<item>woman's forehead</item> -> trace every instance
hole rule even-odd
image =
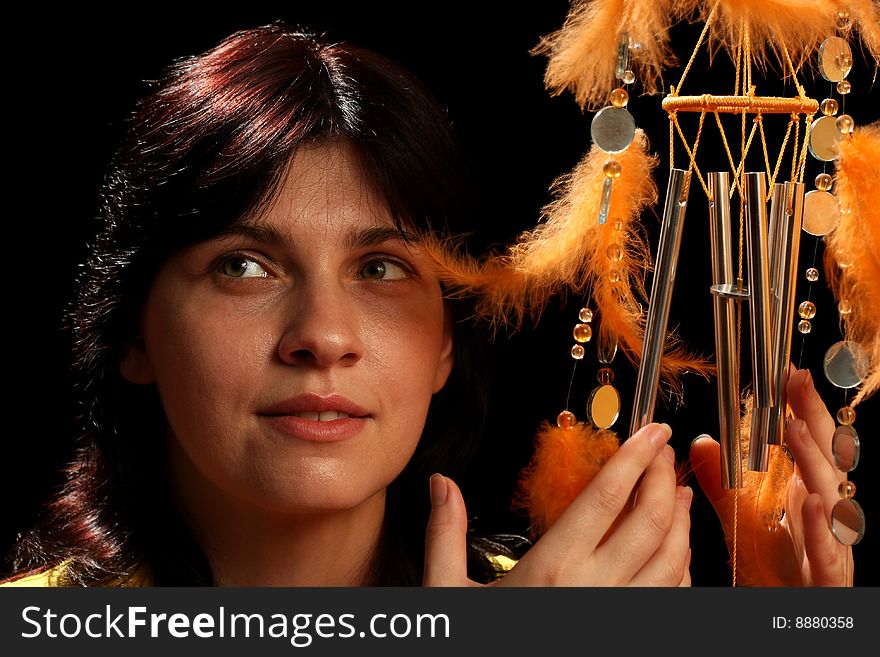
[[[303,146],[296,151],[287,166],[274,199],[261,213],[248,219],[244,224],[281,233],[324,233],[327,239],[342,238],[371,229],[396,229],[394,220],[385,201],[366,172],[361,156],[347,140],[332,140]]]

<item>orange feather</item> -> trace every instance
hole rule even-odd
[[[581,0],[573,3],[572,8],[561,29],[543,38],[533,50],[533,54],[549,55],[549,60],[545,75],[545,85],[555,96],[567,89],[573,92],[581,108],[594,110],[605,104],[609,90],[615,85],[615,73],[618,45],[622,33],[628,33],[630,40],[640,46],[632,52],[630,66],[647,93],[656,93],[662,86],[661,74],[663,68],[673,62],[668,33],[672,18],[671,9],[674,0]]]
[[[617,451],[620,442],[612,431],[596,429],[585,423],[577,423],[567,430],[545,421],[540,428],[535,439],[535,450],[530,464],[523,470],[513,504],[514,508],[527,511],[530,519],[530,529],[533,539],[543,535],[594,477],[607,460]]]
[[[826,274],[836,298],[849,300],[853,312],[842,316],[846,329],[847,338],[861,344],[869,359],[867,376],[851,405],[855,405],[872,395],[880,386],[880,174],[880,123],[862,127],[857,127],[850,137],[839,141],[840,156],[836,163],[835,190],[842,210],[840,222],[826,237]]]
[[[851,20],[868,52],[875,61],[875,65],[880,63],[880,5],[874,0],[839,0],[840,8],[850,12]]]
[[[786,47],[795,67],[801,66],[828,36],[836,34],[837,6],[827,0],[716,0],[700,2],[696,0],[675,0],[674,12],[680,16],[693,16],[705,22],[716,4],[717,8],[715,17],[709,31],[709,46],[711,50],[722,47],[733,53],[740,42],[743,29],[747,30],[752,61],[760,65],[767,64],[772,53],[782,69],[788,74],[781,46]]]

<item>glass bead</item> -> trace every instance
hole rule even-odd
[[[842,80],[836,84],[836,88],[838,92],[842,95],[846,95],[850,93],[852,88],[850,82],[846,80]]]
[[[603,172],[606,178],[612,179],[619,178],[621,174],[621,166],[618,162],[613,160],[610,160],[604,164],[603,168]]]
[[[620,87],[612,91],[609,98],[612,105],[619,108],[627,106],[629,96],[627,91],[624,88]]]
[[[592,329],[589,324],[584,323],[582,324],[577,324],[573,330],[573,338],[579,343],[587,343],[592,337]]]
[[[852,313],[852,303],[847,299],[842,299],[838,305],[838,310],[840,315],[844,316],[848,315]]]
[[[798,312],[801,318],[807,320],[811,319],[815,316],[816,312],[816,308],[814,303],[810,301],[803,301],[799,306]]]
[[[855,421],[856,417],[856,412],[851,406],[845,406],[839,409],[836,416],[837,420],[841,425],[848,426],[852,425]]]
[[[557,417],[557,426],[563,429],[570,429],[576,422],[576,417],[571,411],[565,410],[560,413]]]
[[[833,507],[831,515],[831,529],[835,537],[841,544],[849,546],[857,544],[862,539],[865,529],[865,518],[864,513],[859,504],[853,499],[841,499]]]
[[[832,98],[827,98],[822,100],[820,104],[820,110],[824,115],[828,116],[832,116],[837,114],[839,108],[836,100]]]
[[[615,220],[614,225],[614,229],[618,231],[624,230],[623,229],[623,221],[619,218]]]
[[[819,277],[819,271],[815,268],[812,267],[807,269],[805,275],[807,280],[811,282],[817,281]]]
[[[618,341],[616,337],[607,333],[604,334],[600,333],[597,343],[597,354],[599,362],[603,364],[610,364],[614,359],[616,355],[618,347]]]
[[[613,269],[609,272],[608,277],[610,282],[615,283],[619,282],[621,280],[621,276],[619,270]]]
[[[589,323],[593,318],[593,312],[590,308],[584,307],[579,311],[578,316],[581,322]]]
[[[606,254],[609,260],[616,262],[622,260],[624,254],[622,249],[620,245],[616,243],[611,243],[606,250]]]
[[[635,79],[635,75],[633,71],[629,69],[623,72],[622,81],[626,84],[630,84],[634,83]]]
[[[855,496],[856,487],[854,483],[848,480],[843,480],[845,481],[841,481],[838,487],[838,492],[841,498],[846,499],[850,499]]]
[[[842,17],[838,16],[836,20],[836,26],[839,30],[843,31],[848,30],[851,26],[851,22],[849,17]]]
[[[832,453],[835,464],[838,470],[845,473],[854,470],[858,464],[860,456],[860,442],[857,431],[850,425],[843,425],[837,427],[834,433],[832,441]]]
[[[844,251],[840,250],[835,250],[835,259],[839,267],[843,269],[847,269],[853,266],[854,262],[853,263],[852,255]]]
[[[614,374],[612,369],[606,367],[598,369],[597,376],[598,382],[604,385],[612,384],[614,380]]]
[[[841,134],[848,134],[853,132],[854,126],[854,121],[850,115],[846,114],[841,114],[836,120],[836,125]]]
[[[579,344],[575,344],[571,349],[571,357],[576,360],[580,360],[584,358],[585,352],[584,348]]]
[[[842,71],[846,71],[845,76],[852,67],[853,63],[852,56],[847,53],[839,53],[836,57],[836,64],[838,68]]]
[[[801,320],[798,325],[798,331],[803,334],[809,334],[812,328],[811,323],[807,320]]]
[[[822,191],[826,191],[830,190],[833,184],[833,180],[830,174],[822,173],[817,175],[815,179],[815,185],[818,190]]]

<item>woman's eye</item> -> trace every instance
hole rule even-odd
[[[252,258],[241,256],[233,256],[223,261],[220,266],[220,271],[225,275],[234,278],[267,277],[268,273]]]
[[[401,266],[392,261],[386,260],[375,260],[366,264],[359,272],[359,277],[364,279],[381,280],[400,280],[408,277],[407,271]]]

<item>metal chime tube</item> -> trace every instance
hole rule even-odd
[[[765,198],[766,178],[764,172],[747,172],[743,186],[748,250],[750,305],[750,325],[752,340],[752,363],[754,398],[748,465],[751,471],[767,471],[768,457],[768,409],[772,407],[775,393],[773,374],[771,306],[770,301],[770,267],[768,249],[768,221]]]
[[[783,440],[785,413],[787,404],[786,389],[792,337],[796,282],[803,214],[804,183],[788,183],[774,185],[771,214],[777,214],[777,222],[773,227],[771,261],[773,265],[773,358],[774,397],[767,424],[768,444],[781,445]],[[776,212],[777,203],[781,210]]]
[[[766,436],[766,444],[780,444],[775,441],[773,428],[780,416],[778,407],[780,392],[776,386],[777,378],[776,366],[778,339],[779,319],[781,310],[779,293],[781,284],[783,252],[785,245],[785,228],[787,221],[787,200],[785,196],[785,187],[783,183],[775,183],[771,195],[768,236],[768,252],[770,297],[771,355],[771,374],[774,384],[773,394],[770,407],[758,407],[757,402],[753,408],[753,416],[751,436]]]
[[[655,404],[665,337],[686,208],[690,177],[687,171],[673,168],[670,173],[649,305],[641,360],[637,380],[630,431],[630,435],[652,421]]]
[[[721,295],[717,290],[719,286],[730,286],[734,284],[734,271],[732,257],[729,173],[725,172],[710,172],[709,176],[710,204],[710,231],[712,251],[713,286],[719,420],[719,433],[722,485],[724,489],[742,488],[742,464],[739,425],[739,388],[736,345],[736,334],[735,299]]]

